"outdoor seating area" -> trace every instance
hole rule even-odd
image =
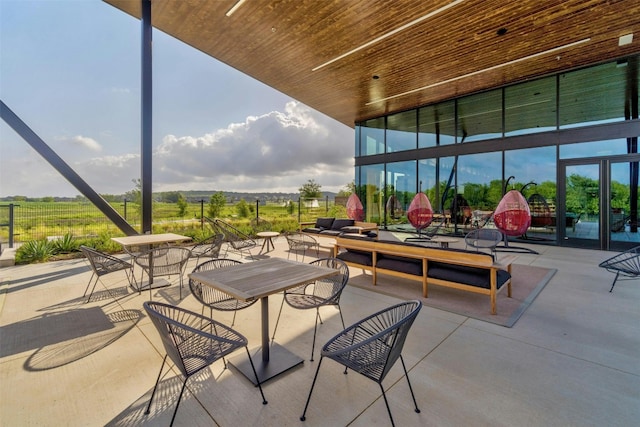
[[[333,279],[333,265],[312,266],[312,261],[333,256],[327,249],[336,239],[319,236],[320,252],[307,251],[304,264],[287,258],[290,250],[285,238],[274,239],[274,250],[254,261],[231,251],[232,266],[196,267],[213,261],[189,257],[181,280],[202,279],[240,293],[215,299],[201,293],[209,285],[185,287],[181,295],[179,281],[139,293],[131,287],[126,270],[101,276],[90,300],[80,294],[95,273],[86,258],[0,268],[0,360],[1,366],[0,425],[14,425],[219,425],[304,426],[394,425],[633,425],[640,416],[640,368],[638,361],[640,313],[637,309],[640,287],[621,284],[610,294],[612,274],[597,265],[614,253],[552,246],[538,248],[540,253],[515,253],[515,264],[556,269],[556,273],[512,328],[424,305],[411,305],[396,297],[350,285],[351,281],[370,283],[369,273],[349,266],[347,283]],[[271,379],[262,379],[265,334],[272,362],[280,359],[282,349],[301,360]],[[261,302],[227,310],[214,308],[216,301],[228,301],[235,308],[236,298]],[[356,348],[373,349],[380,360],[350,359]],[[317,293],[294,286],[295,282],[329,284]],[[310,301],[307,311],[284,299],[286,295]],[[379,280],[391,283],[408,280],[387,275]],[[465,249],[462,239],[452,249]],[[115,257],[129,263],[127,253]],[[308,360],[315,345],[315,361]],[[277,318],[277,336],[271,340]],[[382,231],[384,240],[394,236]],[[303,275],[298,265],[308,266]]]

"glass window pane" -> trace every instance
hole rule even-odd
[[[361,156],[380,154],[384,153],[384,118],[377,118],[361,123],[360,138],[360,150]]]
[[[450,209],[452,222],[459,225],[468,226],[472,225],[480,227],[486,225],[502,196],[502,152],[493,152],[459,156],[457,167],[457,187],[445,204],[445,208]],[[454,204],[454,195],[456,195]]]
[[[387,116],[387,132],[386,136],[387,152],[395,152],[416,149],[416,109],[404,112]]]
[[[458,100],[458,142],[470,142],[474,141],[498,138],[502,137],[502,89],[487,92],[465,97]]]
[[[384,182],[384,164],[377,164],[373,165],[360,166],[360,185],[358,192],[364,207],[366,216],[365,220],[369,222],[375,222],[382,225],[381,219],[384,212],[384,194],[383,190]]]
[[[549,77],[505,88],[505,136],[527,134],[548,131],[556,129],[556,77]]]
[[[591,142],[570,144],[560,145],[560,159],[571,158],[580,158],[617,155],[624,154],[628,154],[627,143],[627,139],[614,139],[616,140],[611,140]]]
[[[440,104],[428,106],[421,108],[418,115],[419,125],[419,129],[418,142],[419,148],[432,147],[440,145],[446,145],[455,143],[455,101],[449,101]]]
[[[406,212],[409,205],[416,192],[416,161],[408,161],[406,162],[396,162],[387,164],[387,177],[386,186],[387,184],[386,205],[387,225],[398,224],[407,224]]]
[[[618,66],[617,62],[613,62],[589,68],[559,75],[559,108],[560,128],[567,128],[609,122],[625,120],[625,97],[627,74],[631,68],[627,66]]]

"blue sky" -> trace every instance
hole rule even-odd
[[[352,129],[154,29],[153,36],[153,144],[154,148],[153,191],[204,190],[294,192],[309,179],[315,179],[326,191],[337,191],[353,180],[354,133]],[[140,22],[100,0],[0,0],[0,98],[86,181],[100,194],[120,194],[134,188],[133,180],[140,178]],[[74,196],[80,193],[63,178],[4,122],[0,119],[0,196]]]

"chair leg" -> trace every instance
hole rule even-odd
[[[275,338],[276,331],[279,323],[280,316],[283,308],[284,303],[284,299],[285,297],[283,296],[280,309],[278,315],[275,325],[272,337],[272,342]]]
[[[86,302],[87,303],[89,302],[92,295],[94,291],[96,286],[99,279],[99,276],[96,275],[95,278],[95,282],[94,280],[93,286],[89,295]],[[85,294],[86,296],[86,292],[87,290],[85,290]],[[87,289],[88,289],[89,286],[88,284]],[[90,280],[89,284],[91,283],[91,281]]]
[[[615,285],[620,273],[618,272],[617,272],[611,287],[610,292],[611,293]]]
[[[174,422],[177,413],[181,400],[183,394],[186,387],[186,384],[189,378],[190,377],[186,377],[183,383],[179,397],[170,423],[170,426],[172,426]]]
[[[404,361],[402,355],[400,355],[400,359],[409,387],[414,404],[415,410],[416,413],[420,413],[420,409],[418,408],[416,400],[408,375]]]
[[[95,275],[93,272],[88,282],[84,292],[83,295],[83,297],[86,296],[88,290],[92,282]]]
[[[314,361],[313,356],[315,347],[316,335],[317,331],[318,319],[320,318],[319,307],[316,307],[316,312],[317,310],[316,317],[314,328],[314,333],[313,337],[312,344],[311,356],[310,361]]]
[[[395,424],[392,415],[387,398],[386,399],[386,394],[383,387],[381,383],[378,383],[381,389],[383,397],[390,419],[392,426],[393,427],[395,427]]]
[[[245,349],[252,368],[252,370],[256,379],[256,382],[259,388],[260,393],[263,400],[263,405],[265,405],[268,403],[264,395],[263,390],[261,386],[261,382],[259,380],[256,369],[247,346],[245,346]]]
[[[305,405],[302,416],[300,418],[301,422],[306,420],[306,411],[308,407],[312,393],[313,390],[316,382],[323,358],[321,355],[321,358],[318,364],[312,383],[307,400],[305,404]]]
[[[145,415],[150,413],[150,407],[152,403],[158,385],[162,374],[163,369],[167,359],[168,355],[165,355],[164,359],[159,372],[152,394],[147,407],[145,411]]]

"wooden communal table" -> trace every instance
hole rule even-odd
[[[163,233],[159,234],[144,234],[121,237],[114,237],[110,239],[120,244],[125,248],[130,247],[145,247],[151,248],[155,245],[191,240],[191,237],[170,233]],[[147,286],[151,289],[154,288],[169,286],[169,282],[162,280],[161,283],[154,283],[153,274],[149,275],[149,281]],[[137,291],[139,291],[146,287],[141,283]],[[150,263],[154,260],[151,258]],[[153,269],[151,265],[149,269]]]
[[[216,269],[189,274],[190,279],[198,281],[206,286],[210,286],[225,292],[240,300],[249,301],[257,299],[261,299],[261,330],[262,346],[251,356],[261,383],[303,362],[303,359],[276,343],[269,344],[269,321],[268,296],[310,282],[336,274],[339,270],[277,258],[270,258],[262,260]],[[256,385],[255,378],[248,359],[244,356],[239,356],[229,361]]]

